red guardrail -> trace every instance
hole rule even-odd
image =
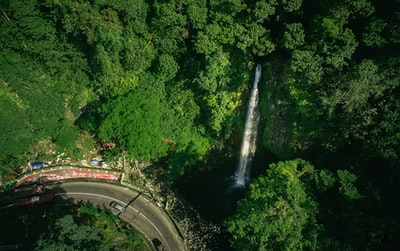
[[[99,169],[79,167],[69,166],[52,166],[54,167],[43,168],[23,175],[17,178],[15,183],[12,185],[11,189],[14,189],[22,184],[36,183],[37,182],[45,183],[45,182],[62,180],[67,179],[80,179],[84,178],[99,179],[115,181],[119,181],[122,173],[119,171],[110,170],[106,169]]]

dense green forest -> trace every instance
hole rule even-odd
[[[238,202],[237,212],[226,220],[224,225],[230,234],[232,249],[243,250],[393,250],[400,246],[400,199],[398,195],[400,170],[400,0],[354,0],[229,0],[29,0],[0,0],[0,170],[6,175],[19,165],[63,152],[77,160],[97,146],[112,143],[117,146],[102,153],[108,158],[124,155],[142,162],[159,162],[169,183],[197,174],[196,163],[205,163],[221,149],[232,149],[231,144],[243,129],[243,115],[255,64],[262,64],[263,78],[260,87],[261,117],[259,143],[262,149],[270,151],[281,161],[270,165],[263,174],[252,182],[245,197]]]
[[[152,250],[149,244],[140,233],[132,229],[128,229],[125,224],[110,212],[102,211],[95,207],[82,205],[81,206],[71,205],[47,205],[47,207],[39,207],[17,208],[13,210],[7,211],[2,210],[0,217],[2,224],[0,231],[0,242],[3,250],[36,250],[40,251],[49,250],[135,250],[148,251]],[[5,246],[6,243],[13,244],[18,247],[9,246]]]

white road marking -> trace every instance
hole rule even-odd
[[[1,208],[0,209],[0,210],[3,209],[14,206],[16,204],[12,204],[5,206]]]

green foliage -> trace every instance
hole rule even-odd
[[[177,3],[174,1],[165,2],[163,1],[156,1],[152,4],[154,15],[151,21],[152,28],[156,30],[154,41],[158,49],[162,51],[174,55],[185,50],[184,42],[184,38],[187,37],[187,29],[186,31],[187,17],[183,13],[183,7],[181,3]]]
[[[351,199],[357,199],[361,198],[361,196],[358,192],[357,188],[353,185],[357,180],[357,176],[347,170],[337,170],[338,179],[340,184],[339,190],[346,198]]]
[[[150,250],[149,246],[140,233],[134,230],[126,229],[121,227],[121,222],[115,223],[119,220],[114,215],[104,211],[100,211],[94,207],[81,206],[78,210],[75,216],[68,214],[58,219],[49,227],[48,231],[41,234],[35,245],[35,250]]]
[[[191,1],[189,5],[187,7],[188,18],[190,21],[190,23],[194,29],[203,29],[207,22],[207,18],[208,10],[206,5],[206,1]]]
[[[74,148],[76,144],[76,140],[77,140],[79,136],[78,133],[75,128],[70,125],[66,124],[64,123],[66,122],[61,122],[61,127],[57,130],[58,134],[55,139],[56,144],[60,149],[62,151],[66,149],[72,149]]]
[[[174,78],[177,73],[179,69],[179,66],[171,55],[166,54],[162,54],[158,59],[158,65],[157,63],[158,72],[160,80],[165,81],[165,82],[170,80]]]
[[[62,150],[66,147],[72,147],[77,136],[77,129],[64,121],[70,120],[75,114],[79,113],[79,105],[70,105],[69,101],[76,99],[81,92],[89,84],[89,77],[86,73],[88,69],[88,64],[82,53],[74,46],[65,42],[64,38],[57,33],[55,24],[42,13],[38,3],[32,1],[25,3],[17,0],[6,4],[2,2],[4,20],[1,24],[0,34],[0,43],[2,47],[0,55],[1,103],[1,107],[10,107],[10,109],[1,109],[4,120],[2,125],[7,133],[3,136],[10,138],[1,143],[4,155],[0,157],[0,161],[8,159],[7,155],[19,158],[26,163],[27,154],[36,143],[49,139],[60,144],[58,149]],[[11,95],[17,98],[10,99]],[[5,129],[10,126],[14,129]]]
[[[284,10],[288,12],[292,12],[297,10],[301,7],[303,0],[282,0],[280,1],[279,1],[283,7]]]
[[[336,24],[334,19],[329,18],[325,17],[323,18],[322,19],[322,26],[328,35],[329,36],[332,38],[337,38],[337,36],[338,36],[343,24]]]
[[[194,101],[194,93],[189,90],[184,90],[183,83],[178,84],[168,91],[168,95],[166,99],[168,106],[164,114],[164,118],[163,129],[170,145],[170,157],[168,165],[168,174],[171,179],[175,179],[183,175],[190,166],[195,164],[205,156],[210,146],[209,140],[205,134],[204,128],[196,126],[195,121],[200,112],[200,108]]]
[[[290,61],[290,71],[297,75],[299,79],[298,81],[300,85],[304,83],[309,85],[321,81],[323,74],[324,74],[322,64],[322,58],[311,51],[305,50],[296,50],[292,52],[292,57]],[[288,79],[289,82],[292,79]]]
[[[366,140],[365,148],[375,156],[380,156],[391,161],[399,158],[398,151],[400,143],[399,124],[396,120],[400,117],[399,110],[400,102],[398,102],[399,98],[399,93],[395,90],[398,90],[400,84],[399,79],[400,60],[396,57],[391,57],[387,59],[387,64],[383,65],[381,69],[382,73],[377,90],[381,91],[378,96],[381,97],[375,101],[379,104],[370,108],[377,108],[376,113],[377,115],[372,123],[373,123],[373,128]]]
[[[275,14],[275,6],[277,5],[277,1],[257,1],[254,8],[253,13],[257,22],[262,22],[269,19],[269,17]]]
[[[82,223],[89,223],[98,230],[102,238],[102,248],[108,250],[150,250],[149,245],[142,235],[137,231],[133,229],[126,229],[121,226],[122,223],[114,214],[108,213],[105,211],[100,211],[94,207],[81,206],[79,209],[79,213],[81,218]]]
[[[375,18],[369,25],[366,29],[366,30],[363,34],[363,38],[362,40],[364,44],[370,47],[381,47],[388,42],[386,40],[381,34],[386,26],[387,25],[384,20]]]
[[[263,111],[265,115],[278,117],[268,122],[264,132],[265,138],[265,145],[279,156],[286,158],[294,156],[293,152],[299,153],[308,151],[313,143],[320,142],[326,150],[331,151],[356,139],[367,140],[367,135],[371,135],[374,123],[379,124],[378,113],[379,107],[378,103],[386,89],[392,87],[381,83],[390,79],[382,76],[382,70],[387,67],[372,59],[365,59],[357,52],[360,42],[360,31],[349,24],[355,19],[359,18],[363,20],[373,14],[375,10],[369,1],[359,1],[350,3],[333,5],[321,5],[322,11],[311,16],[302,23],[295,26],[284,25],[282,49],[292,49],[289,53],[290,59],[281,65],[280,71],[275,73],[277,80],[283,84],[279,86],[273,84],[268,86],[268,92],[272,93],[273,98]],[[296,44],[292,39],[292,34],[298,29],[294,27],[304,27],[304,42]],[[381,27],[377,33],[383,34],[384,26],[382,20],[372,16],[368,27]],[[282,128],[282,119],[286,129],[278,136],[276,131],[278,127]],[[359,60],[351,60],[356,54]],[[383,46],[375,44],[378,48]],[[284,119],[281,114],[286,114]]]
[[[339,78],[335,90],[330,96],[330,98],[322,97],[328,111],[328,118],[338,121],[341,121],[342,125],[340,131],[342,140],[346,140],[350,138],[364,139],[368,133],[369,127],[374,122],[374,118],[376,117],[377,108],[372,105],[370,101],[379,99],[384,92],[385,86],[381,85],[382,77],[377,66],[373,61],[365,60],[353,68],[351,72]]]
[[[396,185],[391,186],[384,181],[375,181],[377,176],[396,176],[398,168],[399,128],[396,122],[399,118],[398,85],[398,53],[394,53],[400,44],[392,25],[399,20],[396,14],[400,7],[397,1],[390,1],[385,6],[376,2],[364,0],[356,1],[313,1],[303,4],[298,11],[290,14],[282,12],[278,5],[275,11],[281,15],[275,20],[280,24],[272,29],[273,41],[278,41],[276,51],[281,53],[265,64],[270,72],[266,88],[261,91],[261,108],[264,121],[263,144],[280,158],[286,159],[300,156],[315,163],[319,169],[313,175],[315,192],[320,208],[318,218],[322,228],[319,238],[318,248],[322,250],[391,249],[398,244],[392,237],[385,238],[399,229],[398,225],[389,226],[385,224],[391,216],[379,216],[377,212],[383,210],[388,215],[392,215],[396,209],[385,206],[391,189],[399,189]],[[300,31],[297,27],[302,27],[303,37]],[[296,40],[296,35],[303,39]]]
[[[168,147],[163,136],[165,131],[162,128],[162,121],[164,109],[160,99],[160,94],[159,90],[153,90],[158,86],[151,86],[147,89],[140,87],[125,96],[121,96],[115,99],[111,100],[103,107],[101,112],[103,119],[99,127],[99,137],[103,140],[107,142],[115,141],[121,148],[127,151],[133,156],[138,159],[148,160],[152,158],[158,158],[166,155]]]
[[[36,245],[35,250],[107,250],[108,248],[101,244],[101,236],[96,228],[86,225],[78,225],[74,220],[72,215],[67,215],[55,221],[50,233],[46,234],[42,234]]]
[[[300,46],[304,44],[305,34],[304,35],[304,30],[301,23],[294,23],[286,25],[286,29],[283,35],[283,48],[290,49],[295,49]]]
[[[338,41],[336,45],[332,46],[331,48],[326,51],[324,50],[326,57],[325,61],[326,63],[331,65],[335,68],[340,68],[346,66],[347,64],[346,60],[349,60],[355,51],[357,46],[358,46],[358,43],[353,32],[349,29],[345,29],[343,33],[338,37]]]
[[[222,128],[223,124],[227,119],[228,116],[232,115],[232,113],[235,107],[235,103],[234,102],[236,97],[236,93],[224,92],[219,92],[218,94],[214,95],[210,95],[206,98],[207,104],[211,109],[211,118],[210,127],[217,132],[220,132]]]
[[[280,162],[276,164],[271,164],[267,174],[258,178],[250,184],[250,189],[245,198],[238,202],[237,213],[227,220],[227,229],[232,235],[231,243],[233,248],[237,250],[301,250],[306,249],[315,250],[316,246],[319,226],[316,223],[316,216],[318,209],[318,205],[313,198],[308,184],[314,172],[314,167],[305,161],[297,159],[292,161]]]
[[[196,132],[192,137],[192,141],[184,145],[185,148],[182,147],[174,152],[169,160],[167,174],[171,180],[175,180],[186,173],[190,173],[190,167],[196,164],[203,159],[206,154],[209,147],[210,143],[206,138],[202,137]]]
[[[324,169],[322,169],[318,171],[314,178],[315,180],[316,186],[318,191],[325,191],[330,188],[332,188],[335,184],[337,180],[337,177],[331,171]]]
[[[0,138],[0,163],[4,161],[3,165],[4,164],[9,164],[7,163],[9,156],[18,156],[22,155],[26,151],[26,147],[30,145],[33,140],[30,129],[28,124],[25,124],[25,120],[26,112],[27,107],[23,103],[21,99],[18,95],[14,94],[5,86],[5,82],[4,81],[0,88],[0,107],[2,107],[0,110],[0,117],[2,118],[0,121],[0,131],[2,132]]]
[[[153,160],[164,158],[166,172],[172,180],[191,172],[196,163],[204,159],[217,141],[230,137],[245,103],[247,86],[252,80],[250,67],[256,63],[263,64],[263,83],[260,88],[262,144],[281,159],[303,157],[326,169],[302,172],[309,165],[299,161],[271,165],[272,172],[252,186],[254,199],[246,198],[241,207],[248,202],[256,212],[271,220],[265,226],[253,227],[259,218],[242,213],[243,219],[233,218],[230,228],[244,244],[234,241],[236,248],[251,249],[260,243],[270,249],[314,248],[314,233],[308,228],[314,224],[317,204],[309,187],[315,188],[314,194],[323,207],[319,217],[324,225],[321,246],[342,249],[365,249],[378,246],[379,236],[390,236],[397,226],[387,227],[379,222],[387,220],[374,216],[377,220],[366,217],[374,210],[368,200],[384,205],[389,197],[384,194],[399,187],[373,183],[379,162],[379,173],[395,178],[398,164],[400,140],[399,54],[399,2],[392,0],[384,4],[369,0],[313,1],[290,0],[226,1],[185,0],[181,1],[121,1],[52,1],[10,1],[0,0],[0,163],[4,169],[24,163],[35,154],[46,155],[38,149],[44,144],[55,144],[56,149],[76,156],[83,152],[82,147],[92,148],[94,139],[117,143],[117,147],[104,155],[111,156],[124,152],[139,160]],[[347,228],[347,221],[367,231],[370,224],[380,226],[371,234],[359,231],[347,238],[332,230],[335,220]],[[75,125],[94,136],[90,141],[87,133],[80,133]],[[263,211],[261,205],[281,210]],[[326,201],[337,199],[337,207]],[[364,240],[362,236],[370,236],[371,244]],[[359,209],[354,201],[363,205],[366,209]],[[387,208],[380,206],[386,212],[392,212]],[[303,245],[298,241],[304,236]]]
[[[345,110],[350,113],[354,111],[358,111],[365,110],[366,106],[368,106],[368,100],[373,97],[378,97],[382,95],[385,86],[380,85],[381,78],[378,72],[378,67],[370,60],[366,60],[360,63],[362,64],[356,66],[354,70],[347,76],[345,77],[345,81],[347,80],[346,86],[341,87],[344,89],[338,89],[334,96],[335,102],[337,104],[342,104]]]

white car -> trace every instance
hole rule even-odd
[[[120,212],[120,213],[124,212],[125,208],[125,207],[118,203],[114,201],[110,203],[111,208],[116,210]]]

